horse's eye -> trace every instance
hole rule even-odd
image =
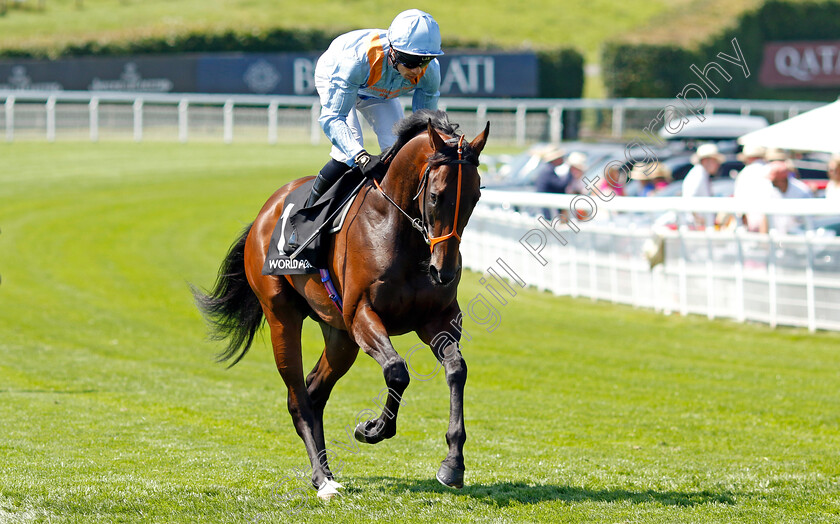
[[[433,206],[437,204],[438,198],[438,194],[434,193],[430,193],[430,204]]]

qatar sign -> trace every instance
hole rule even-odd
[[[759,78],[762,85],[773,87],[805,87],[820,88],[840,86],[840,41],[814,41],[812,42],[775,42],[765,44],[763,61]]]

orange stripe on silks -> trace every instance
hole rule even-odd
[[[380,80],[382,76],[384,61],[384,51],[381,43],[379,34],[377,32],[372,39],[367,52],[368,61],[371,67],[369,77],[367,81],[367,86],[372,86]]]
[[[412,80],[411,83],[414,85],[416,85],[425,74],[428,68],[428,64],[422,71],[420,75],[418,76],[416,80]]]

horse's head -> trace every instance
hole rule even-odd
[[[430,274],[434,282],[439,285],[450,284],[456,277],[460,269],[459,247],[463,231],[480,196],[480,176],[478,170],[478,158],[486,143],[489,133],[489,121],[483,132],[469,143],[462,136],[444,140],[429,121],[428,129],[429,144],[432,150],[420,187],[420,208],[423,225],[430,242],[431,256],[429,266]]]

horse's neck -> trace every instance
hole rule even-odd
[[[414,211],[419,212],[419,200],[413,200],[418,193],[421,176],[420,168],[412,161],[399,154],[393,161],[381,185],[384,192],[402,209],[410,214]]]

